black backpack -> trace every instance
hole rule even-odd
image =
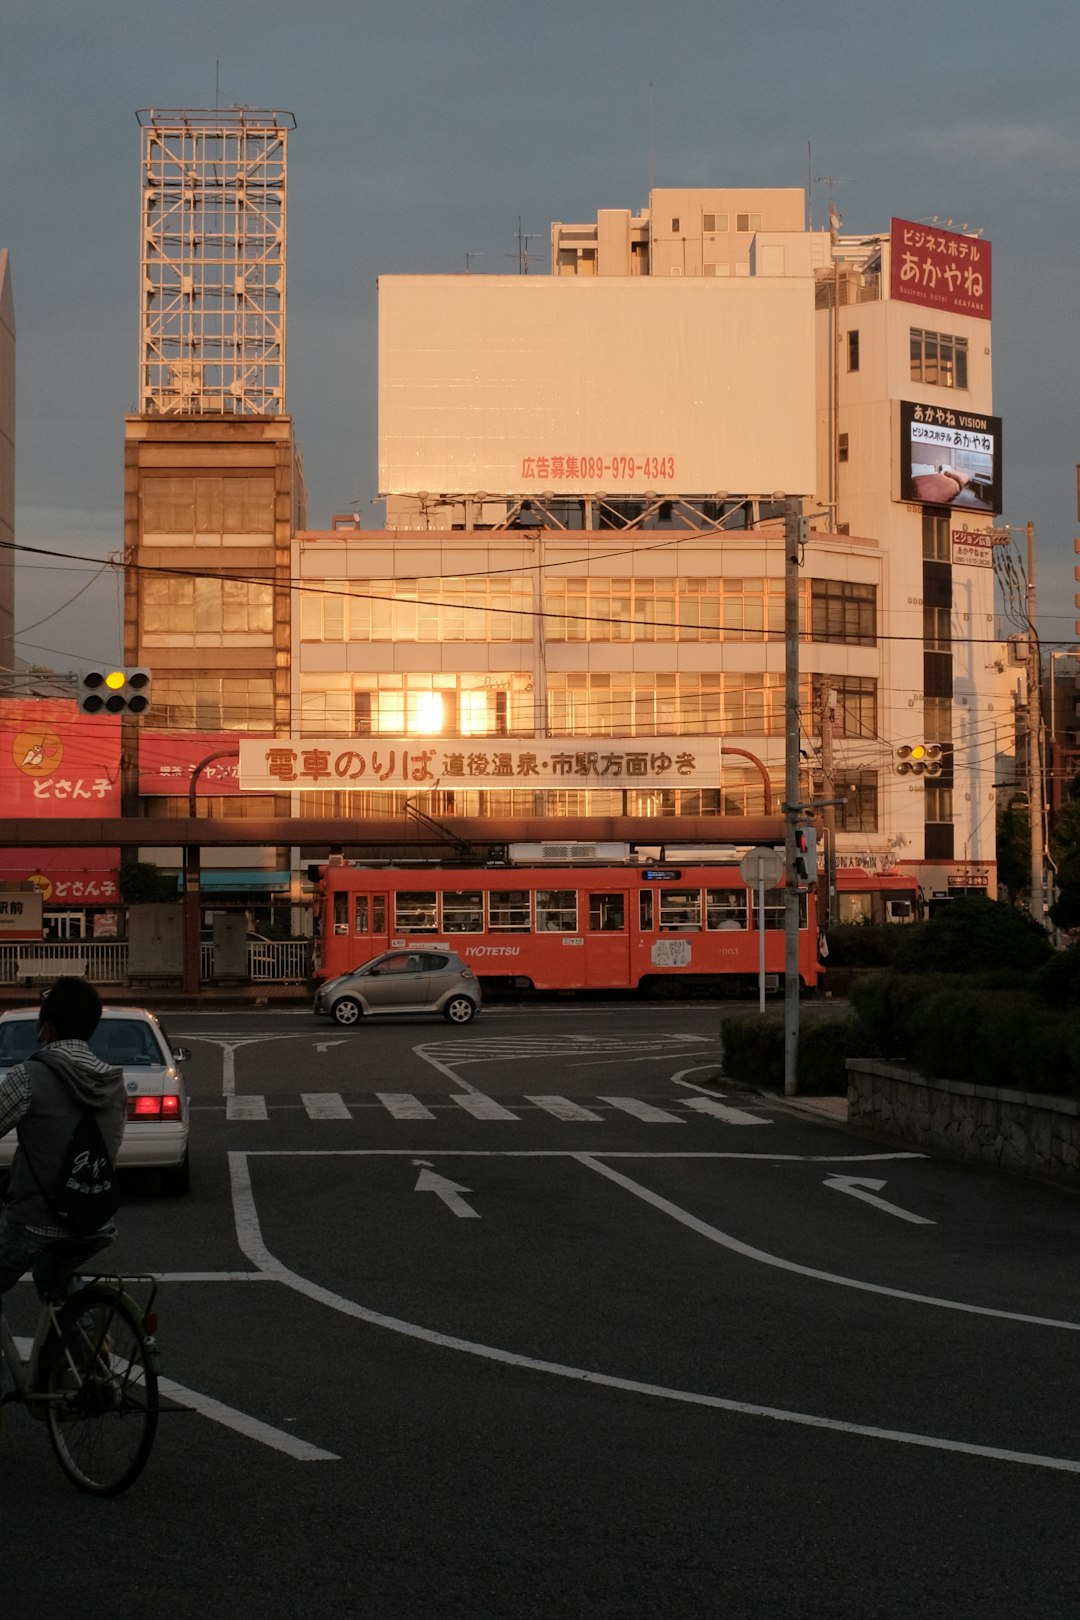
[[[79,1120],[60,1155],[56,1174],[51,1188],[44,1187],[24,1145],[20,1143],[33,1179],[60,1225],[81,1236],[91,1235],[108,1223],[121,1203],[117,1174],[96,1120],[88,1109],[82,1108]],[[58,1072],[41,1052],[34,1054],[35,1060]]]

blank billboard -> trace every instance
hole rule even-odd
[[[716,494],[811,494],[815,487],[814,302],[812,278],[576,278],[457,276],[384,276],[379,283],[379,494]]]

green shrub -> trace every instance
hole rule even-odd
[[[867,923],[841,924],[830,929],[827,936],[828,948],[827,969],[842,967],[882,967],[892,965],[906,928],[896,924],[879,925]]]
[[[1080,1005],[1080,944],[1075,944],[1065,950],[1057,952],[1036,973],[1034,983],[1035,993],[1047,1004],[1060,1007]]]
[[[798,1048],[798,1088],[800,1093],[816,1095],[846,1095],[848,1087],[846,1060],[850,1057],[867,1056],[860,1026],[855,1018],[822,1017],[806,1021],[800,1029]]]
[[[1050,1009],[1027,988],[993,988],[960,975],[938,977],[878,973],[852,986],[851,1000],[860,1027],[864,1054],[908,1062],[925,1075],[1011,1089],[1068,1095],[1076,1093],[1080,1079],[1080,1014],[1073,1025],[1059,1012]]]
[[[841,1095],[847,1092],[846,1058],[865,1054],[865,1043],[855,1019],[819,1016],[803,1020],[800,1028],[797,1063],[799,1093],[819,1095]],[[733,1080],[780,1091],[784,1083],[784,1021],[781,1014],[735,1014],[723,1019],[724,1073]]]
[[[1053,950],[1044,931],[1026,915],[1000,902],[966,897],[944,905],[930,921],[905,929],[896,953],[895,966],[902,973],[976,973],[999,967],[1033,971],[1048,960]]]
[[[745,1083],[782,1090],[784,1079],[784,1019],[776,1013],[758,1014],[747,1013],[724,1017],[722,1024],[722,1038],[724,1053],[724,1071],[727,1076]]]

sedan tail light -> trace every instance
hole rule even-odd
[[[127,1108],[127,1119],[132,1120],[178,1120],[181,1116],[181,1098],[177,1095],[137,1095],[128,1097]]]

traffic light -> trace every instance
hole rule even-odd
[[[145,668],[110,668],[102,666],[83,669],[80,674],[78,692],[78,704],[80,711],[87,714],[136,715],[145,713],[151,705],[151,672]]]
[[[817,880],[817,837],[816,828],[809,826],[800,826],[795,829],[795,839],[796,849],[794,866],[797,886],[801,888],[813,886]]]
[[[898,774],[935,777],[940,775],[942,770],[943,745],[936,743],[925,744],[917,743],[912,745],[902,745],[896,749],[896,769]]]

